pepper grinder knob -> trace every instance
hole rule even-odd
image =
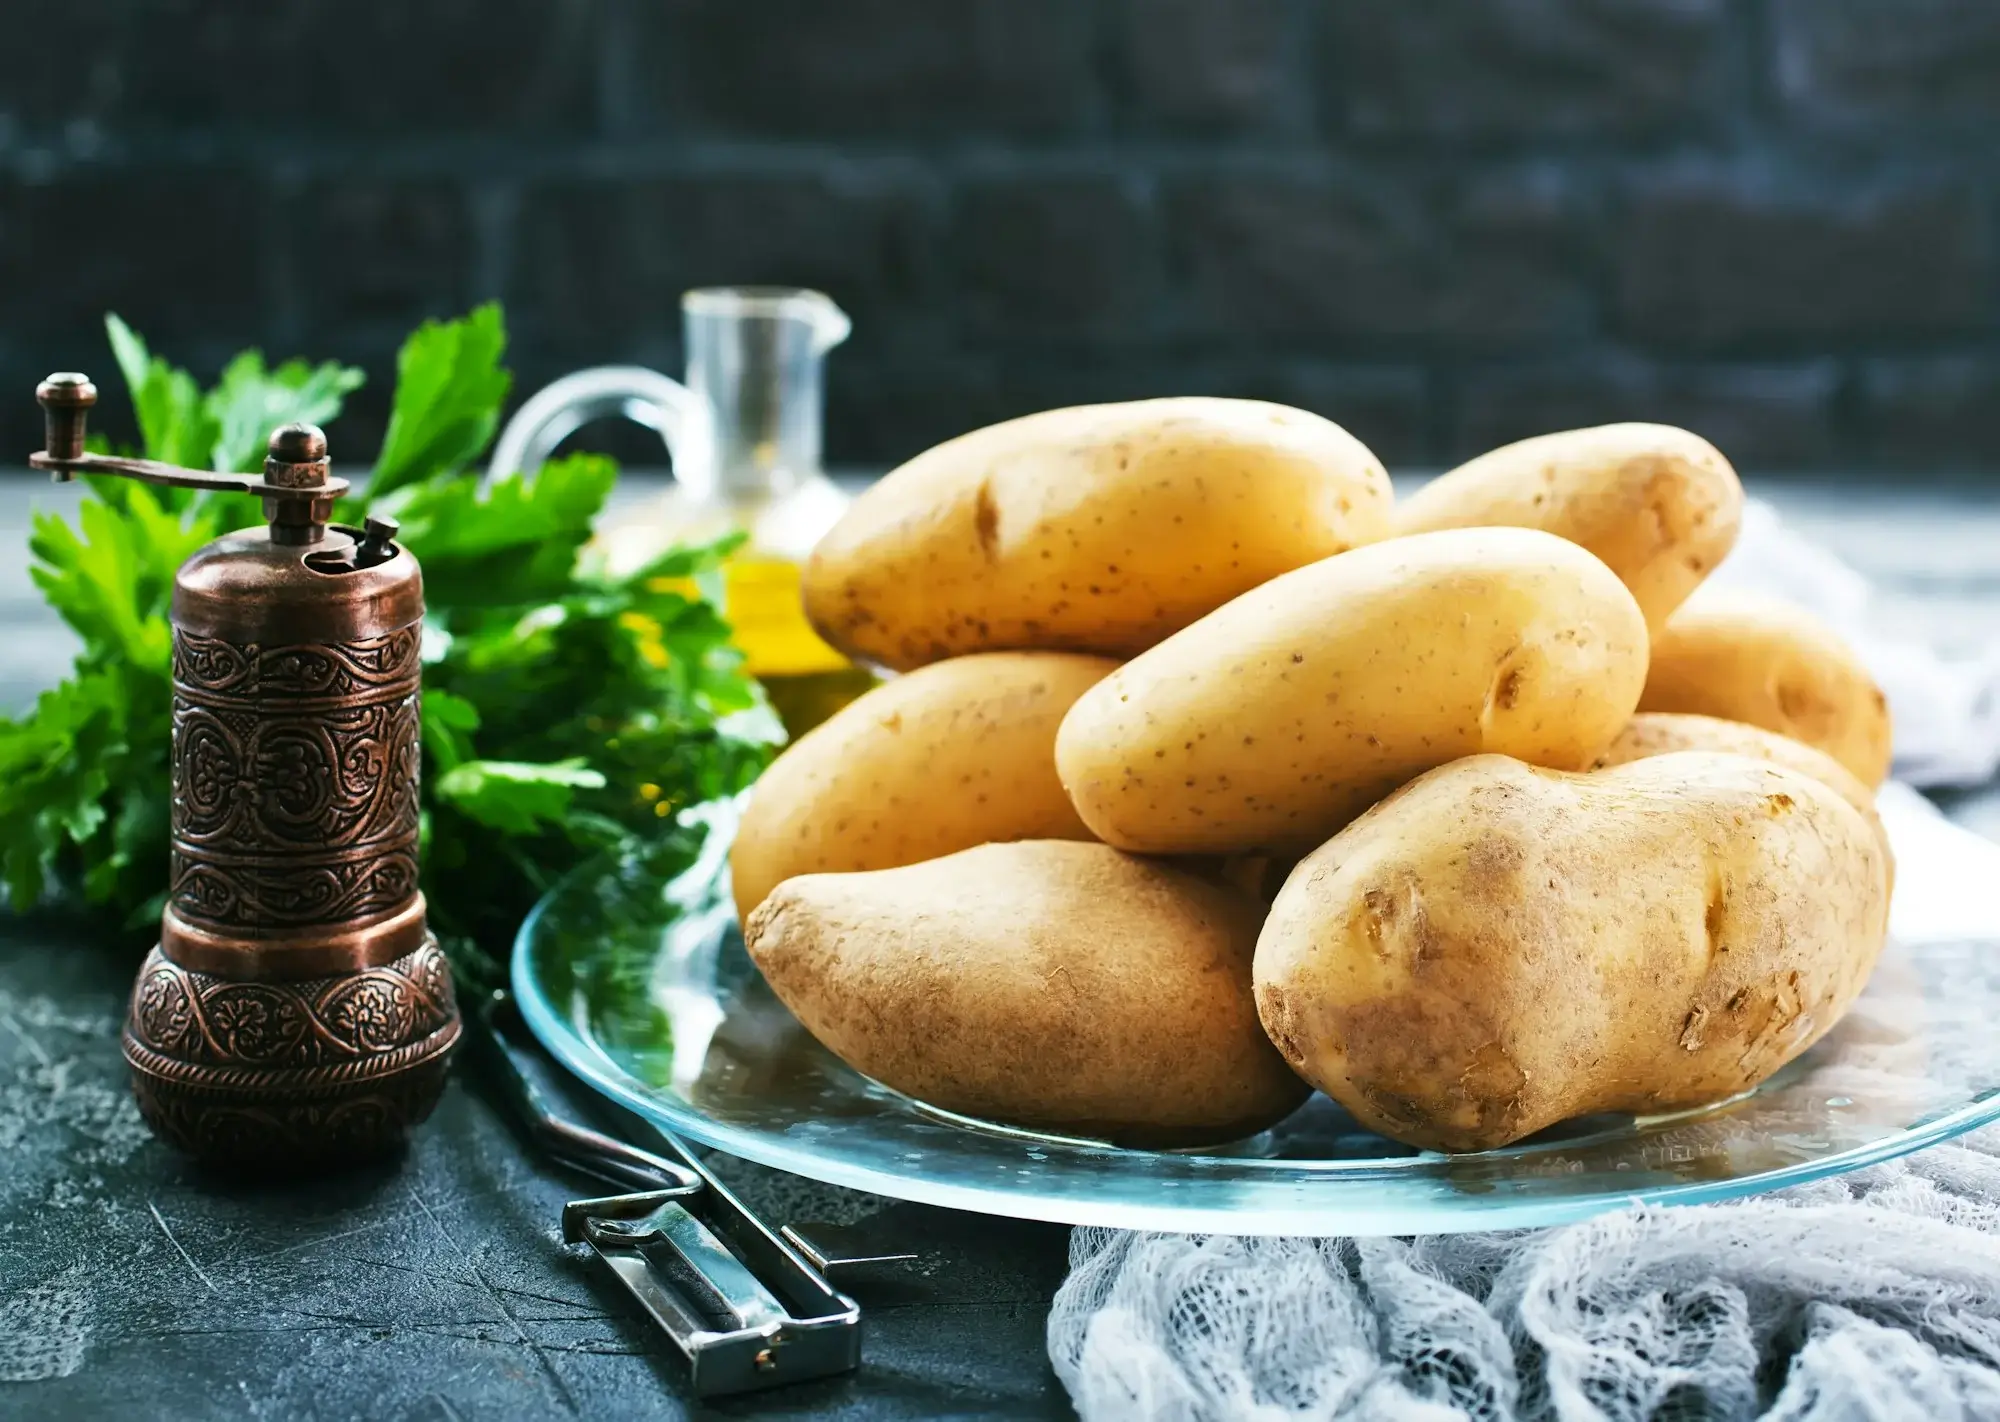
[[[301,422],[279,426],[269,438],[264,466],[264,482],[282,490],[301,490],[299,497],[267,496],[264,504],[274,544],[309,545],[321,542],[334,500],[319,493],[329,483],[330,461],[326,436],[317,426]]]
[[[297,422],[282,425],[274,430],[268,441],[267,453],[270,460],[282,466],[317,465],[328,457],[328,445],[324,431],[309,423]]]
[[[88,411],[97,402],[98,390],[87,376],[76,372],[58,372],[50,375],[37,388],[37,399],[45,413],[45,452],[55,459],[78,459],[84,454]],[[54,476],[58,482],[67,482],[71,476],[67,471],[57,471]]]
[[[400,531],[399,521],[387,515],[369,514],[364,521],[364,536],[355,549],[355,564],[361,567],[375,566],[394,556],[394,540]]]

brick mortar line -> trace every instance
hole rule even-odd
[[[1314,180],[1350,175],[1423,181],[1553,167],[1598,172],[1615,179],[1688,172],[1752,179],[1763,169],[1783,176],[1776,191],[1847,190],[1859,184],[1919,185],[1939,179],[2000,180],[2000,149],[1984,130],[1954,138],[1923,134],[1853,142],[1787,132],[1757,132],[1746,138],[1682,134],[1643,142],[1551,138],[1502,143],[1357,143],[1250,135],[1210,140],[1127,138],[815,142],[803,140],[663,137],[652,141],[407,138],[360,141],[255,138],[224,144],[188,139],[114,140],[82,151],[18,140],[0,147],[0,170],[33,183],[165,169],[184,173],[251,172],[263,180],[512,176],[524,182],[562,176],[613,181],[664,177],[841,175],[889,178],[947,171],[988,177],[1123,174],[1260,176]]]

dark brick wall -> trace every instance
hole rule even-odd
[[[359,360],[374,381],[336,439],[370,448],[397,338],[414,320],[497,294],[508,303],[524,388],[584,362],[635,359],[678,368],[676,293],[699,282],[760,281],[822,285],[855,314],[856,337],[833,358],[829,450],[841,461],[891,461],[965,427],[1055,403],[1192,391],[1271,396],[1333,414],[1399,464],[1437,463],[1544,428],[1632,416],[1687,422],[1751,467],[2000,469],[2000,7],[1980,0],[265,0],[90,0],[74,7],[0,0],[0,369],[2,450],[34,442],[28,385],[58,364],[109,371],[96,317],[108,306],[205,374],[238,345]]]

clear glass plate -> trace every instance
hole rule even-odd
[[[931,1108],[853,1072],[816,1043],[767,989],[745,953],[725,892],[724,861],[733,814],[706,806],[685,836],[648,862],[598,865],[557,886],[522,927],[512,963],[513,986],[529,1028],[564,1065],[604,1094],[683,1138],[800,1175],[893,1197],[982,1212],[1071,1223],[1242,1234],[1408,1234],[1550,1226],[1635,1201],[1686,1203],[1721,1200],[1827,1176],[1904,1154],[2000,1117],[2000,1035],[1990,1009],[2000,998],[2000,940],[1891,944],[1862,1000],[1823,1042],[1751,1094],[1671,1118],[1594,1117],[1575,1121],[1501,1151],[1453,1156],[1415,1150],[1368,1132],[1321,1095],[1274,1129],[1232,1145],[1185,1152],[1136,1150],[976,1121]]]

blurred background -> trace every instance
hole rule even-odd
[[[1340,419],[1397,467],[1437,466],[1528,433],[1633,416],[1690,425],[1748,469],[2000,472],[2000,4],[1974,0],[259,0],[105,0],[68,8],[4,0],[12,40],[0,56],[0,383],[0,451],[39,443],[32,383],[56,366],[113,375],[99,319],[112,309],[204,380],[238,347],[359,362],[371,379],[332,433],[350,460],[379,441],[396,343],[419,318],[505,300],[519,397],[573,366],[626,359],[680,373],[678,292],[697,283],[766,282],[818,285],[854,314],[856,335],[829,362],[828,456],[833,463],[886,465],[971,426],[1059,403],[1193,392],[1282,399]],[[594,442],[658,463],[650,436],[597,430]]]

